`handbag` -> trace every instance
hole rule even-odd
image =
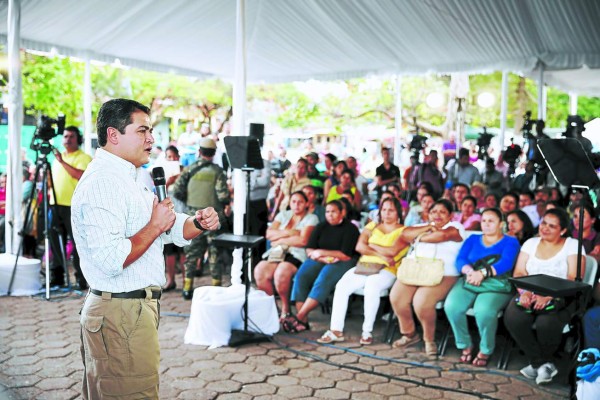
[[[472,285],[462,278],[464,280],[463,287],[468,290],[475,293],[488,293],[492,292],[501,293],[511,293],[513,290],[512,284],[508,280],[507,278],[489,277],[484,279],[479,286]]]
[[[277,245],[269,250],[267,257],[267,261],[272,262],[276,262],[278,263],[284,261],[288,252],[289,248],[289,246],[285,245]]]
[[[410,252],[414,252],[415,258],[410,258],[404,257],[397,271],[397,279],[402,283],[406,285],[417,286],[436,286],[441,282],[444,276],[444,261],[435,257],[437,250],[437,244],[435,247],[436,251],[434,252],[433,257],[419,257],[417,254],[417,249],[420,239],[423,233],[416,238],[414,243],[411,247]]]
[[[364,262],[359,260],[356,266],[354,273],[360,275],[373,275],[379,273],[382,269],[387,268],[385,264],[378,263]]]

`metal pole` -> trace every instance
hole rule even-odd
[[[402,99],[401,92],[402,78],[400,75],[396,75],[396,96],[395,119],[395,129],[394,152],[394,162],[397,166],[400,161],[401,145],[402,121]]]
[[[503,70],[502,74],[501,97],[501,104],[500,127],[500,133],[499,137],[500,147],[500,151],[502,151],[505,145],[505,138],[507,123],[507,116],[508,94],[508,72]]]
[[[578,111],[578,97],[577,93],[571,92],[569,94],[569,115],[576,115]]]
[[[92,98],[91,69],[90,56],[87,52],[85,58],[84,83],[84,102],[83,106],[84,110],[84,139],[85,141],[84,146],[86,154],[92,154],[92,146],[91,135],[94,129],[92,125]]]
[[[538,108],[537,119],[544,119],[545,112],[544,89],[544,65],[540,63],[538,73]]]

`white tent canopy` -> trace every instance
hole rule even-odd
[[[590,80],[557,79],[552,81],[566,91],[590,94],[589,87],[600,88],[600,42],[600,2],[592,0],[321,0],[247,0],[246,5],[247,72],[249,81],[286,81],[290,80],[348,78],[373,73],[409,73],[508,70],[529,73],[541,62],[549,75],[553,70],[588,68],[586,72],[599,83],[590,85]],[[21,28],[22,47],[112,63],[117,58],[124,65],[197,76],[217,76],[233,79],[234,68],[236,1],[232,0],[134,0],[97,0],[75,1],[53,0],[21,0],[22,15]],[[7,1],[0,3],[0,35],[7,40]]]

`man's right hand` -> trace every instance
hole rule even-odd
[[[176,220],[176,216],[174,210],[174,205],[171,199],[168,197],[161,202],[159,202],[157,197],[154,197],[153,208],[150,222],[159,230],[161,234],[172,228]]]

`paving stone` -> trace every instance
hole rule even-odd
[[[60,358],[65,357],[71,354],[71,353],[72,352],[67,349],[63,348],[53,348],[49,349],[43,350],[38,353],[37,354],[39,358]]]
[[[422,386],[407,388],[407,393],[413,396],[424,399],[435,399],[442,398],[442,393],[440,390],[436,390]]]
[[[335,387],[335,382],[334,380],[321,377],[317,377],[319,378],[307,378],[302,380],[301,383],[302,385],[315,389],[320,389],[331,388]]]
[[[337,355],[344,354],[347,352],[343,349],[326,346],[318,346],[316,350],[317,353],[319,353],[327,355]]]
[[[285,375],[289,374],[289,369],[282,366],[274,365],[259,364],[255,366],[255,372],[262,373],[268,376],[272,376]]]
[[[337,382],[345,380],[349,380],[354,378],[355,374],[353,371],[345,369],[337,369],[335,370],[325,371],[320,374],[322,377],[335,380]]]
[[[219,361],[225,363],[240,363],[245,361],[248,357],[245,355],[237,353],[226,353],[224,354],[219,354],[215,357],[214,361]]]
[[[56,390],[67,389],[73,387],[78,383],[74,379],[67,377],[62,378],[45,378],[36,384],[37,387],[45,391],[48,390]]]
[[[298,384],[299,383],[299,379],[294,377],[288,376],[273,376],[268,378],[267,383],[280,387],[293,386]]]
[[[395,382],[390,382],[388,383],[373,384],[370,389],[372,392],[386,396],[401,395],[406,393],[406,388],[400,385]]]
[[[441,371],[441,377],[449,379],[458,381],[460,382],[474,379],[473,375],[468,373],[452,371]]]
[[[249,395],[244,393],[225,393],[227,394],[223,394],[218,397],[219,400],[249,400],[253,398]]]
[[[8,353],[9,356],[14,357],[32,356],[37,354],[39,351],[39,349],[35,347],[23,347],[21,348],[17,348],[11,349]]]
[[[175,379],[185,378],[189,378],[198,376],[199,372],[198,369],[191,367],[170,367],[166,372],[166,374]]]
[[[337,366],[322,362],[313,362],[310,364],[310,368],[321,371],[326,371],[337,370],[340,368]]]
[[[343,380],[345,381],[340,381],[336,383],[335,387],[342,390],[352,393],[363,392],[369,390],[369,384],[363,382],[359,382],[355,380]]]
[[[162,399],[176,399],[181,391],[181,390],[178,389],[170,385],[161,385],[159,389],[159,398]]]
[[[490,383],[479,380],[473,380],[469,381],[459,382],[462,389],[483,393],[495,392],[497,390],[495,385]]]
[[[213,369],[209,370],[205,370],[201,371],[199,376],[198,377],[208,382],[227,380],[228,379],[232,376],[232,373],[225,371],[217,369]]]
[[[31,375],[36,374],[42,368],[36,364],[32,365],[6,366],[2,367],[4,374],[13,376],[26,375]]]
[[[213,360],[202,360],[200,361],[192,362],[191,367],[198,370],[202,370],[219,369],[223,367],[224,363]]]
[[[9,343],[11,348],[25,348],[34,347],[40,342],[33,340],[16,340]]]
[[[253,399],[256,400],[287,400],[288,398],[276,394],[274,395],[265,395],[257,396]]]
[[[187,390],[181,392],[178,397],[178,399],[188,400],[212,400],[216,399],[219,393],[213,391],[203,390],[199,391],[195,390]]]
[[[31,365],[36,363],[40,360],[37,356],[33,355],[31,356],[14,357],[6,361],[6,365],[13,366]]]
[[[265,382],[266,378],[267,379],[266,375],[254,372],[244,372],[240,373],[236,373],[230,378],[235,381],[239,382],[243,384],[260,383]]]
[[[354,400],[386,400],[389,399],[385,396],[379,394],[371,393],[373,392],[368,392],[364,392],[352,393],[351,395],[351,399]]]
[[[303,368],[297,369],[290,369],[290,371],[288,375],[291,376],[302,379],[307,378],[313,378],[321,376],[321,371],[310,368],[310,366],[308,366]],[[332,372],[334,371],[329,371]]]
[[[483,374],[478,374],[474,376],[475,379],[494,384],[501,384],[508,383],[510,382],[509,378],[501,375],[492,374],[486,373],[481,373]]]
[[[206,386],[206,389],[217,392],[222,393],[228,393],[239,392],[242,387],[242,383],[230,380],[222,380],[220,381],[209,382]]]
[[[439,371],[435,369],[425,368],[415,367],[413,368],[407,368],[407,371],[408,375],[424,379],[438,377],[440,376],[440,371]]]
[[[245,346],[247,347],[243,347],[238,350],[240,354],[243,354],[247,356],[254,356],[267,354],[269,350],[263,347],[259,346]]]
[[[364,382],[370,384],[382,383],[386,383],[389,382],[389,379],[379,376],[366,373],[358,373],[355,375],[355,379],[360,382]]]
[[[479,396],[467,394],[459,393],[451,391],[445,391],[443,394],[443,398],[445,399],[462,400],[473,400],[481,398]],[[493,393],[493,398],[499,400],[503,398],[501,397],[497,397],[497,393]],[[516,399],[515,398],[512,394],[509,398],[512,400]]]
[[[8,387],[13,389],[18,388],[34,386],[38,383],[41,379],[35,375],[29,375],[25,376],[8,376],[7,379],[2,379],[2,383]]]
[[[204,388],[207,382],[201,379],[196,378],[194,379],[177,379],[169,381],[169,385],[181,391],[194,390],[200,390]],[[161,387],[163,386],[161,382]]]
[[[272,349],[268,351],[268,355],[277,359],[280,358],[292,358],[296,357],[296,354],[288,350],[280,349]]]
[[[457,381],[445,378],[430,378],[426,380],[427,385],[428,384],[435,385],[447,388],[452,388],[456,389],[460,387],[459,383]]]
[[[227,364],[223,366],[223,370],[225,370],[234,373],[240,373],[251,372],[255,370],[256,366],[252,364],[246,363],[234,363],[230,364]]]
[[[281,365],[290,369],[294,369],[307,367],[309,364],[309,362],[304,360],[296,359],[286,359]]]
[[[406,375],[406,373],[407,367],[403,365],[395,363],[391,363],[391,364],[376,366],[374,369],[375,372],[381,373],[393,376],[397,376]]]
[[[319,389],[315,391],[314,396],[315,398],[332,399],[330,400],[339,399],[349,399],[350,397],[350,393],[339,389],[333,388],[329,388],[331,389]]]
[[[36,399],[41,400],[63,400],[76,399],[80,395],[77,391],[70,389],[60,389],[58,390],[51,390],[42,392],[37,395]]]
[[[264,365],[273,365],[275,360],[277,360],[275,358],[268,355],[261,355],[253,357],[252,357],[248,359],[248,362],[257,365],[261,364]]]
[[[242,388],[242,392],[253,396],[257,396],[274,394],[278,389],[276,386],[266,383],[254,383],[250,384],[245,384]]]
[[[361,364],[373,366],[376,366],[389,364],[388,360],[379,359],[370,357],[360,357],[358,361]]]
[[[313,395],[313,389],[298,385],[293,385],[291,386],[279,387],[276,394],[277,394],[286,398],[298,398],[309,397]]]
[[[342,365],[355,363],[358,361],[359,357],[351,354],[345,353],[346,354],[333,355],[329,356],[328,360],[331,362],[336,363]]]

